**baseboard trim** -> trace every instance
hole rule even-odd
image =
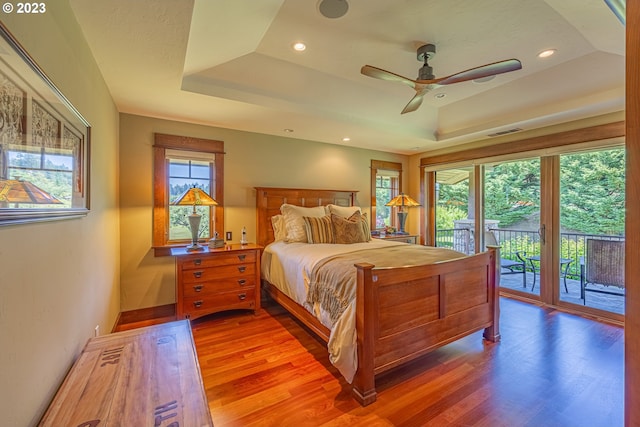
[[[118,314],[117,320],[112,332],[116,332],[147,326],[164,323],[176,320],[176,304],[167,304],[165,305],[150,307],[122,312]]]

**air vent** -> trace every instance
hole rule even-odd
[[[492,137],[501,136],[517,132],[522,131],[522,129],[520,128],[512,128],[512,129],[501,131],[496,132],[491,134],[488,134],[489,137]]]

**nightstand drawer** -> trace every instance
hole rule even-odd
[[[255,276],[255,264],[240,264],[236,265],[229,265],[212,268],[204,268],[189,270],[183,270],[182,275],[183,283],[188,283],[208,281],[214,281],[220,279],[239,277],[251,277]]]
[[[255,288],[250,288],[244,291],[219,293],[200,298],[196,297],[185,297],[183,301],[183,311],[192,317],[196,317],[201,313],[210,313],[227,310],[236,309],[255,309]]]
[[[229,278],[204,282],[198,282],[183,286],[184,297],[198,297],[202,298],[213,294],[225,292],[231,292],[235,291],[239,292],[243,292],[247,289],[251,289],[255,287],[255,277],[246,277],[248,278],[239,277]]]
[[[256,260],[256,251],[235,251],[227,253],[221,252],[216,254],[216,256],[204,256],[207,254],[202,254],[203,256],[193,256],[193,255],[181,262],[181,268],[184,270],[198,269],[244,263],[255,264]]]

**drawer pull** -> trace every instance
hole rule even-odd
[[[240,294],[239,293],[238,298],[242,301],[246,299],[246,294],[244,293]]]
[[[202,300],[197,300],[199,301],[195,301],[193,304],[195,308],[200,308],[202,306],[203,302]]]
[[[194,265],[201,265],[202,263],[202,259],[194,259]]]
[[[194,286],[193,287],[194,291],[197,292],[201,292],[203,288],[203,285],[196,285]]]
[[[203,273],[202,271],[195,271],[193,274],[195,278],[201,278]]]
[[[238,256],[238,257],[240,261],[244,261],[246,258],[246,254],[241,254],[239,255]]]
[[[244,279],[240,279],[239,278],[238,283],[240,286],[244,286],[246,284],[246,280]]]
[[[246,266],[239,266],[238,268],[239,272],[244,273],[246,270]]]

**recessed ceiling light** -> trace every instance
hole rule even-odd
[[[294,131],[295,130],[288,128],[286,128],[282,130],[286,133],[293,133]]]
[[[293,44],[293,49],[300,52],[304,51],[306,48],[306,47],[305,43],[301,42],[297,42]]]
[[[343,137],[342,140],[344,142],[348,142],[352,139],[349,137]]]
[[[540,58],[546,58],[551,56],[556,53],[556,49],[548,49],[540,52],[537,56]]]
[[[438,99],[442,99],[442,98],[446,97],[446,93],[439,93],[433,96]]]

